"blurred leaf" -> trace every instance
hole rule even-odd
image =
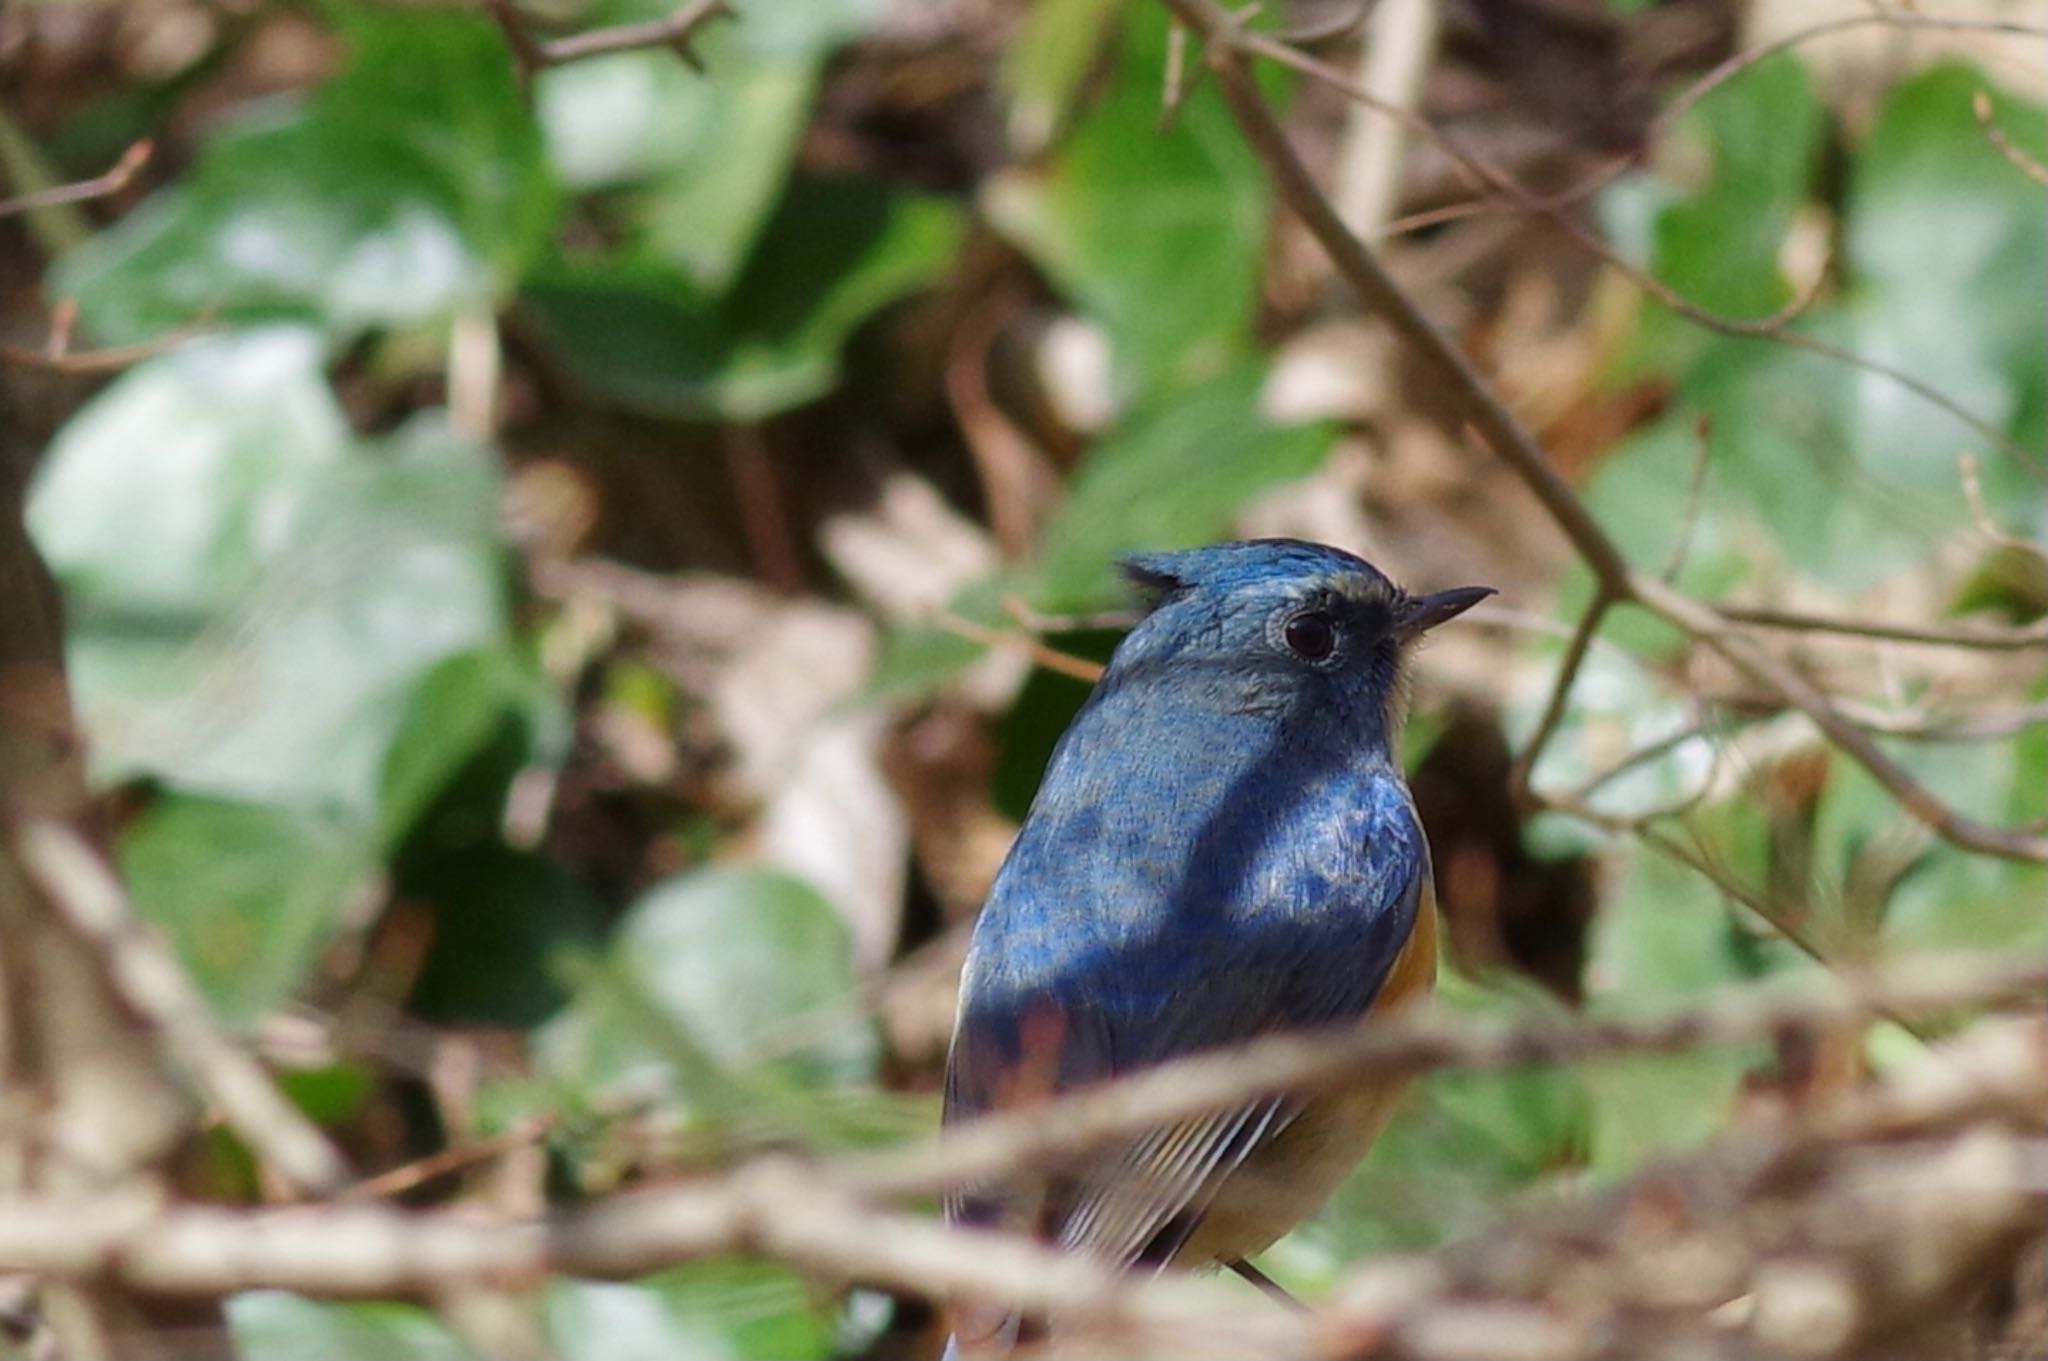
[[[380,775],[379,824],[385,845],[397,844],[468,761],[515,712],[531,718],[537,710],[554,706],[543,682],[505,647],[486,647],[456,654],[431,667],[409,694]]]
[[[1712,883],[1699,873],[1639,844],[1630,844],[1620,881],[1596,918],[1587,973],[1587,991],[1593,1011],[1611,1013],[1666,1009],[1693,995],[1756,976],[1762,966],[1755,939],[1738,923]],[[1590,1164],[1602,1176],[1622,1176],[1656,1155],[1696,1146],[1727,1126],[1746,1072],[1762,1059],[1765,1047],[1753,1045],[1696,1049],[1676,1054],[1610,1058],[1585,1065],[1581,1077],[1592,1102]]]
[[[695,1262],[631,1284],[557,1280],[548,1289],[545,1306],[549,1330],[561,1354],[600,1361],[673,1361],[684,1356],[694,1361],[802,1361],[831,1355],[831,1334],[803,1281],[785,1267],[736,1259]]]
[[[1246,352],[1271,211],[1264,175],[1212,83],[1195,82],[1170,131],[1160,132],[1167,22],[1163,8],[1131,6],[1120,67],[1101,104],[1088,113],[1043,168],[1001,171],[986,187],[983,206],[992,223],[1028,254],[1057,287],[1109,333],[1124,381],[1148,392],[1207,377]]]
[[[1121,0],[1043,0],[1025,11],[1021,23],[1005,46],[998,77],[1010,101],[1008,125],[1011,142],[1029,155],[1042,149],[1065,117],[1077,89],[1099,57],[1109,24],[1123,7]]]
[[[847,931],[833,908],[802,880],[772,870],[711,868],[670,879],[646,893],[621,919],[607,953],[608,967],[588,971],[569,1011],[539,1037],[542,1066],[584,1093],[674,1084],[684,1104],[725,1105],[739,1089],[716,1069],[738,1073],[772,1066],[775,1083],[825,1084],[870,1077],[876,1057],[875,1039],[856,997]],[[645,1008],[672,1033],[652,1036],[640,1013]],[[770,1088],[757,1088],[748,1095],[772,1096]]]
[[[28,521],[64,591],[71,622],[69,657],[101,780],[152,772],[182,787],[237,798],[374,816],[382,771],[413,683],[444,657],[499,640],[503,627],[495,470],[481,452],[423,421],[378,445],[350,447],[307,331],[272,329],[194,344],[136,367],[96,398],[57,436],[32,493]]]
[[[1257,491],[1315,470],[1329,450],[1332,433],[1322,425],[1277,426],[1258,410],[1260,373],[1247,363],[1133,415],[1093,449],[1071,485],[1065,503],[1042,537],[1037,605],[1048,611],[1083,609],[1120,600],[1112,568],[1116,559],[1131,551],[1187,548],[1211,541],[1227,533],[1233,516]]]
[[[1791,292],[1779,264],[1779,253],[1796,216],[1809,199],[1824,132],[1824,115],[1803,62],[1788,52],[1758,62],[1694,108],[1681,123],[1677,138],[1701,143],[1713,162],[1709,180],[1700,190],[1671,203],[1656,218],[1651,259],[1652,273],[1700,308],[1739,318],[1762,317],[1791,301]],[[1649,337],[1697,349],[1714,339],[1690,322],[1661,311],[1646,328]]]
[[[350,68],[315,91],[302,109],[226,132],[207,145],[193,170],[59,264],[49,282],[52,297],[77,297],[86,326],[103,342],[136,343],[207,316],[233,321],[286,317],[314,320],[338,342],[371,328],[418,323],[506,293],[545,240],[555,203],[535,124],[520,94],[499,31],[483,17],[426,12],[387,15],[352,5],[335,11],[354,53]]]
[[[588,888],[560,864],[486,841],[466,848],[433,843],[410,849],[398,868],[397,888],[407,898],[426,902],[433,912],[433,942],[414,985],[409,1009],[429,1024],[522,1028],[536,1025],[558,1010],[568,998],[558,970],[562,953],[597,941],[603,910]]]
[[[1712,420],[1708,488],[1689,585],[1711,593],[1782,567],[1842,588],[1861,588],[1925,556],[1968,519],[1956,459],[1966,449],[1990,455],[1980,434],[1889,377],[1764,341],[1716,334],[1651,303],[1625,355],[1628,372],[1664,374],[1677,382],[1672,411],[1623,443],[1597,473],[1593,503],[1639,561],[1658,561],[1669,551],[1684,500],[1665,491],[1690,479],[1697,416]],[[1985,78],[1954,64],[1925,72],[1892,91],[1868,137],[1851,151],[1842,223],[1844,295],[1807,311],[1791,328],[1912,375],[2034,448],[2048,440],[2048,362],[2039,343],[2038,298],[2048,286],[2048,232],[2034,187],[1989,146],[1969,104]],[[1820,113],[1795,59],[1766,60],[1702,104],[1687,120],[1714,156],[1715,175],[1698,193],[1659,200],[1636,184],[1607,206],[1618,230],[1650,208],[1653,270],[1696,303],[1734,317],[1760,317],[1789,300],[1776,255],[1812,181]],[[2016,461],[1999,454],[1984,461],[1986,492],[2001,513],[2038,514],[2039,486]],[[2042,143],[2040,110],[2002,95],[1994,101],[1998,124],[2023,145]]]
[[[2041,211],[2041,191],[1989,143],[1971,107],[1976,92],[1990,91],[1994,121],[2014,143],[2038,160],[2048,153],[2048,127],[2041,107],[2004,94],[1982,73],[1952,62],[1927,70],[1893,89],[1851,167],[1843,227],[1846,262],[1855,286],[1847,301],[1847,343],[1862,354],[1912,374],[2035,449],[2048,439],[2048,350],[2042,345],[2040,300],[2048,291],[2048,216]],[[1980,437],[1888,378],[1854,374],[1852,439],[1871,469],[1941,505],[1953,521],[1963,509],[1955,455],[1966,447],[1988,455]],[[2039,514],[2041,487],[2013,459],[1998,454],[1984,460],[1985,489],[1993,504]]]
[[[370,1066],[345,1062],[317,1068],[280,1068],[276,1074],[279,1087],[294,1105],[318,1124],[335,1125],[351,1119],[366,1106],[378,1088],[378,1075]]]
[[[312,1358],[351,1358],[360,1361],[464,1361],[473,1353],[429,1311],[416,1305],[388,1303],[327,1303],[280,1291],[263,1290],[238,1294],[227,1300],[227,1313],[238,1356],[245,1361],[308,1361]]]
[[[629,52],[544,71],[536,82],[536,101],[553,160],[565,183],[583,189],[635,184],[642,188],[630,198],[633,220],[655,256],[674,266],[699,288],[715,295],[731,282],[783,187],[815,93],[818,64],[815,59],[752,60],[729,36],[737,29],[720,25],[705,37],[702,50],[713,76],[692,71],[667,51]]]
[[[540,277],[528,291],[528,304],[572,371],[594,391],[629,407],[657,415],[755,420],[825,393],[838,378],[838,350],[855,327],[881,307],[932,282],[949,262],[965,230],[958,209],[942,199],[896,193],[868,180],[817,178],[794,182],[730,291],[717,298],[705,297],[671,266],[647,256],[591,265],[565,265]]]
[[[231,1025],[248,1025],[292,998],[306,980],[352,899],[376,870],[376,850],[365,828],[281,810],[172,795],[160,799],[122,831],[118,859],[140,915],[163,930],[218,1014]]]

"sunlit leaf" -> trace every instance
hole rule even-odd
[[[1109,333],[1124,379],[1143,389],[1212,375],[1246,350],[1271,210],[1262,171],[1212,84],[1195,84],[1168,132],[1160,129],[1166,42],[1165,11],[1152,6],[1133,6],[1115,81],[1042,168],[1007,170],[990,182],[983,203],[994,225],[1018,244],[1062,291]]]
[[[59,264],[49,284],[54,296],[77,297],[85,324],[104,342],[140,342],[194,321],[302,318],[342,341],[365,329],[421,322],[505,294],[542,243],[554,217],[554,193],[533,122],[497,28],[482,16],[429,13],[384,14],[347,6],[337,13],[353,53],[349,67],[291,112],[270,107],[209,143],[191,171]]]
[[[476,447],[450,437],[429,418],[370,447],[351,443],[320,373],[317,348],[307,331],[276,328],[193,345],[135,368],[86,407],[56,439],[31,496],[29,524],[66,594],[72,674],[101,779],[147,773],[221,796],[373,815],[384,765],[413,683],[443,658],[499,640],[503,626],[494,468]]]

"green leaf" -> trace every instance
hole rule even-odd
[[[1664,1010],[1691,996],[1755,976],[1763,966],[1756,938],[1737,920],[1715,886],[1698,872],[1640,845],[1632,846],[1618,885],[1596,919],[1586,976],[1591,1009],[1606,1014]],[[1696,1146],[1727,1127],[1744,1074],[1764,1058],[1764,1046],[1702,1048],[1674,1055],[1628,1056],[1587,1064],[1581,1076],[1591,1100],[1590,1165],[1602,1176],[1621,1176],[1660,1154]],[[1701,826],[1700,836],[1718,835],[1716,858],[1730,857],[1734,841],[1756,842],[1762,826],[1741,809],[1735,824]],[[1728,867],[1739,876],[1741,863]]]
[[[1011,141],[1028,154],[1041,151],[1065,117],[1076,91],[1101,54],[1104,35],[1122,7],[1121,0],[1043,0],[1026,11],[1005,47],[997,78],[1010,101],[1008,124]]]
[[[573,372],[597,394],[649,414],[755,420],[825,393],[838,380],[840,348],[853,330],[878,309],[934,281],[947,266],[965,230],[957,207],[934,197],[900,194],[866,180],[806,178],[794,182],[731,289],[716,298],[705,295],[677,269],[643,251],[636,257],[589,265],[566,264],[539,277],[527,293],[528,305]]]
[[[849,939],[838,913],[801,879],[770,870],[713,868],[685,874],[651,889],[621,919],[603,966],[586,972],[572,1009],[540,1035],[542,1067],[582,1092],[596,1094],[621,1087],[670,1089],[686,1105],[725,1115],[748,1114],[735,1107],[791,1087],[867,1079],[876,1059],[875,1039],[856,1000]],[[739,1082],[733,1075],[768,1070],[767,1086]]]
[[[2048,217],[2041,212],[2041,190],[1991,146],[1971,107],[1978,91],[1990,93],[1993,121],[2015,145],[2038,160],[2048,153],[2048,123],[2040,106],[2005,95],[1982,73],[1953,62],[1929,69],[1893,90],[1851,168],[1844,218],[1845,263],[1855,284],[1847,305],[1845,343],[1863,355],[1910,373],[2035,449],[2048,440],[2048,352],[2042,345],[2039,302],[2048,289]],[[1951,417],[1885,377],[1858,373],[1853,385],[1852,437],[1868,467],[1958,521],[1964,510],[1956,464],[1957,452],[1972,447],[1984,456],[1985,488],[1994,506],[2037,516],[2041,485]]]
[[[377,870],[376,848],[364,827],[269,808],[172,795],[162,798],[122,830],[118,860],[140,916],[161,928],[218,1015],[232,1025],[248,1025],[296,996],[354,900]]]
[[[751,59],[724,26],[706,36],[702,53],[714,76],[691,71],[667,51],[630,52],[544,71],[536,83],[536,101],[553,162],[565,183],[580,189],[636,185],[628,204],[633,229],[655,258],[664,260],[706,293],[720,293],[732,282],[784,185],[814,97],[819,65],[817,58]]]
[[[488,841],[457,846],[432,841],[410,849],[396,870],[397,887],[406,899],[428,905],[433,915],[433,941],[413,988],[411,1012],[430,1024],[522,1028],[536,1025],[560,1009],[568,996],[558,968],[564,954],[597,942],[603,907],[580,881],[555,862]]]
[[[234,1295],[226,1306],[237,1355],[245,1361],[306,1361],[310,1358],[353,1358],[357,1361],[464,1361],[474,1354],[429,1311],[416,1305],[388,1303],[327,1303],[280,1291],[263,1290]]]
[[[1211,541],[1227,533],[1233,517],[1255,492],[1315,470],[1331,447],[1331,430],[1321,425],[1275,426],[1257,406],[1261,375],[1257,367],[1247,363],[1135,413],[1091,452],[1041,541],[1038,604],[1047,611],[1080,610],[1120,600],[1113,562],[1130,551],[1185,548]]]
[[[499,31],[483,17],[438,13],[380,14],[353,5],[337,10],[353,53],[349,69],[316,91],[301,110],[241,125],[207,144],[191,172],[58,264],[49,283],[53,297],[77,297],[86,326],[106,343],[139,342],[204,317],[236,321],[289,317],[315,321],[338,343],[367,329],[420,323],[503,295],[542,245],[553,220],[554,197],[535,124],[522,99]]]
[[[397,845],[464,766],[514,714],[533,717],[536,711],[553,707],[553,697],[543,689],[544,682],[506,648],[488,647],[455,654],[428,669],[409,695],[380,773],[379,824],[385,846]]]
[[[354,445],[320,373],[318,346],[308,331],[276,328],[194,344],[136,367],[95,399],[56,438],[31,495],[28,522],[63,590],[71,621],[69,657],[100,780],[152,773],[192,791],[373,818],[385,763],[414,683],[444,657],[501,641],[504,625],[495,468],[479,449],[449,437],[425,417],[390,440]]]
[[[671,1361],[682,1356],[698,1361],[806,1361],[831,1355],[831,1334],[803,1280],[784,1267],[735,1259],[716,1259],[683,1266],[630,1284],[564,1280],[551,1283],[544,1302],[549,1330],[559,1352],[567,1357],[601,1354],[609,1361]]]
[[[1109,333],[1124,380],[1146,392],[1209,376],[1246,351],[1270,217],[1269,197],[1262,171],[1211,82],[1195,84],[1168,133],[1159,129],[1166,44],[1164,10],[1133,5],[1119,74],[1102,99],[1043,168],[1006,170],[989,183],[983,205],[992,223],[1027,253],[1058,288]]]
[[[1706,498],[1698,521],[1699,555],[1687,584],[1710,591],[1788,570],[1845,589],[1859,589],[1928,558],[1969,521],[1956,459],[1966,449],[1983,455],[1986,492],[1998,513],[2033,518],[2040,504],[2038,482],[1956,417],[1884,375],[1763,340],[1717,335],[1656,305],[1647,306],[1623,368],[1676,381],[1671,413],[1631,438],[1601,467],[1592,492],[1597,510],[1642,562],[1668,553],[1683,499],[1661,491],[1688,481],[1698,445],[1691,424],[1703,414],[1712,422]],[[2039,343],[2038,298],[2048,286],[2048,233],[2033,186],[1988,144],[1969,103],[1989,83],[1964,67],[1935,67],[1892,90],[1866,140],[1851,150],[1842,223],[1844,294],[1807,312],[1792,329],[1915,377],[2032,448],[2048,442],[2048,362]],[[1648,204],[1640,182],[1607,205],[1618,226],[1651,207],[1654,270],[1695,302],[1733,317],[1759,317],[1789,300],[1776,256],[1791,221],[1811,193],[1819,113],[1795,60],[1766,61],[1701,105],[1688,121],[1714,158],[1715,175],[1699,193]],[[2043,144],[2040,109],[1996,95],[1994,117],[2021,146]]]

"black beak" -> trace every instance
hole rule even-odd
[[[1492,587],[1474,586],[1455,588],[1410,599],[1400,612],[1395,627],[1396,636],[1404,643],[1464,612],[1496,592]]]

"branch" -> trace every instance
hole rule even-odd
[[[713,19],[738,17],[727,0],[689,0],[662,18],[613,26],[551,40],[536,39],[526,28],[513,0],[485,0],[486,8],[502,30],[524,80],[529,82],[536,71],[596,56],[664,46],[695,71],[704,69],[694,45],[699,30]]]
[[[118,193],[128,185],[153,156],[155,143],[145,137],[127,148],[108,171],[94,178],[23,194],[0,200],[0,218],[66,204],[88,201]]]
[[[1766,628],[1938,646],[1995,650],[2036,650],[2048,643],[2048,618],[2026,626],[2008,628],[1964,625],[1948,626],[1898,624],[1885,621],[1850,619],[1775,608],[1721,604],[1715,609],[1727,621]]]
[[[1902,960],[1871,970],[1820,974],[1793,984],[1781,980],[1728,988],[1661,1015],[1603,1018],[1548,1014],[1477,1018],[1426,1010],[1386,1017],[1367,1029],[1270,1037],[1228,1050],[1181,1059],[1033,1107],[988,1116],[949,1131],[937,1144],[849,1159],[845,1184],[877,1197],[935,1193],[1097,1150],[1137,1133],[1229,1108],[1281,1091],[1310,1091],[1445,1067],[1488,1069],[1580,1061],[1614,1053],[1654,1053],[1815,1033],[1878,1019],[2037,996],[2048,990],[2048,960],[1980,956]]]

